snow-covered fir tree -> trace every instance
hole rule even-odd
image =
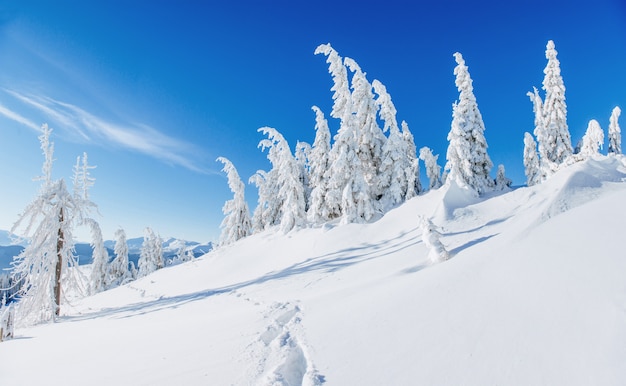
[[[333,105],[330,116],[340,120],[339,130],[335,136],[329,157],[330,166],[325,172],[325,179],[327,183],[325,198],[325,206],[328,219],[332,219],[342,216],[343,211],[341,202],[344,188],[351,184],[350,175],[350,167],[356,167],[355,171],[360,170],[360,166],[353,163],[356,157],[356,140],[354,131],[351,125],[353,107],[347,69],[344,64],[343,59],[329,44],[322,44],[316,48],[315,54],[323,54],[327,57],[326,62],[330,65],[328,70],[332,77]]]
[[[384,123],[383,132],[388,132],[388,137],[382,147],[382,159],[379,168],[378,187],[377,191],[382,192],[381,200],[383,212],[405,201],[408,189],[407,171],[411,166],[413,160],[409,160],[409,147],[399,128],[396,118],[396,109],[384,85],[379,80],[374,80],[372,84],[376,93],[378,96],[376,100],[379,110],[379,115]],[[414,185],[411,190],[413,195],[415,194]],[[411,181],[415,184],[415,176]],[[416,148],[413,144],[413,154]]]
[[[565,100],[565,87],[561,74],[560,65],[554,43],[551,39],[547,44],[546,51],[546,58],[548,62],[544,70],[544,78],[542,88],[545,92],[545,97],[542,104],[537,90],[529,94],[535,108],[535,133],[539,146],[539,151],[542,168],[549,173],[554,170],[573,154],[571,139],[566,120],[567,114],[567,108]]]
[[[311,145],[307,142],[297,141],[295,149],[295,159],[298,166],[300,175],[299,178],[304,189],[305,211],[309,211],[308,210],[310,199],[311,192],[312,188],[310,182],[310,174],[309,159],[310,153],[312,149]]]
[[[621,113],[621,109],[617,106],[612,110],[612,112],[609,125],[608,134],[609,145],[608,143],[608,153],[620,154],[622,153],[621,144],[621,131],[618,120]]]
[[[489,191],[493,188],[493,180],[488,176],[493,165],[487,153],[487,143],[484,135],[485,127],[473,91],[472,80],[462,55],[458,52],[454,54],[457,64],[454,71],[456,78],[455,84],[460,94],[459,99],[453,106],[453,118],[448,138],[449,144],[447,152],[447,162],[445,168],[449,173],[448,178],[455,178],[459,185],[469,187],[479,194]]]
[[[504,165],[500,164],[498,167],[496,176],[495,181],[495,190],[503,190],[511,187],[512,183],[512,180],[507,177],[506,177]]]
[[[112,287],[122,285],[132,280],[133,278],[132,274],[129,268],[129,253],[126,234],[122,228],[120,228],[115,231],[115,239],[114,251],[115,257],[109,266],[109,272]]]
[[[525,131],[524,138],[524,156],[523,161],[525,169],[525,173],[527,180],[527,186],[532,186],[540,183],[542,179],[542,175],[540,166],[539,157],[537,153],[537,144],[531,134]]]
[[[405,171],[407,185],[405,199],[405,201],[417,195],[422,191],[422,187],[420,179],[419,166],[419,159],[417,156],[417,152],[413,136],[406,121],[402,121],[401,125],[402,129],[402,134],[405,145],[404,149],[405,149],[407,156],[407,164]]]
[[[6,297],[2,297],[0,305],[0,342],[5,340],[12,339],[14,336],[15,314],[15,310],[12,304],[8,305],[6,303]]]
[[[302,225],[306,219],[304,187],[300,179],[300,169],[284,137],[276,129],[268,127],[263,127],[258,130],[269,138],[260,141],[259,146],[263,150],[268,149],[268,159],[272,165],[272,169],[267,173],[266,182],[271,180],[276,189],[276,195],[272,197],[267,197],[268,201],[265,204],[278,214],[281,230],[287,232],[294,228]]]
[[[357,63],[352,58],[345,58],[344,63],[353,74],[351,83],[353,116],[350,122],[353,126],[357,144],[356,151],[360,161],[366,184],[367,191],[360,192],[369,196],[371,201],[370,205],[378,209],[378,200],[385,192],[378,189],[381,185],[378,181],[381,170],[384,144],[387,140],[377,121],[378,106],[374,98],[372,87],[365,74]],[[388,93],[386,99],[387,104],[392,106]]]
[[[332,160],[331,166],[327,172],[328,186],[326,197],[327,206],[329,210],[330,218],[341,217],[341,224],[369,221],[377,211],[376,207],[373,205],[360,160],[356,153],[357,146],[355,133],[351,125],[342,125],[334,139],[334,143],[331,149],[330,159]]]
[[[277,197],[278,189],[275,179],[270,179],[267,171],[259,170],[249,178],[249,183],[254,183],[258,191],[257,205],[255,209],[251,220],[252,224],[252,233],[260,232],[271,226],[279,224],[280,219],[278,213],[278,207],[275,205],[270,205],[275,197]]]
[[[138,263],[138,277],[143,277],[155,271],[164,267],[164,260],[162,246],[162,239],[157,235],[154,232],[150,227],[146,227],[144,233],[144,238],[141,249],[140,256]]]
[[[601,149],[604,142],[604,133],[599,124],[596,120],[593,119],[589,121],[588,127],[584,136],[583,135],[582,143],[579,156],[583,159],[585,159],[599,154],[599,149]]]
[[[225,216],[220,226],[222,230],[220,238],[220,245],[227,245],[251,234],[252,226],[248,205],[245,199],[245,186],[231,161],[224,157],[220,157],[216,160],[224,165],[222,171],[226,172],[229,187],[234,196],[233,199],[226,201],[222,209]]]
[[[89,227],[92,238],[91,244],[93,261],[90,282],[90,290],[91,294],[104,291],[111,282],[111,280],[108,275],[109,269],[109,255],[107,250],[104,246],[104,241],[102,235],[101,229],[98,223],[92,219],[86,219],[85,224]]]
[[[330,166],[330,161],[329,156],[331,147],[330,140],[331,136],[327,121],[323,113],[317,106],[313,106],[312,108],[316,115],[316,122],[315,129],[316,133],[314,142],[309,155],[309,182],[312,189],[310,195],[309,208],[307,214],[308,220],[314,223],[318,223],[326,221],[330,219],[330,214],[326,204],[326,196],[328,185],[328,177],[326,173]]]
[[[333,81],[333,107],[330,116],[340,119],[340,126],[331,149],[330,158],[331,165],[327,172],[328,189],[326,195],[326,206],[328,210],[329,219],[341,217],[341,223],[361,222],[370,220],[377,211],[376,205],[371,198],[371,190],[366,180],[364,165],[358,154],[359,148],[359,141],[366,144],[366,140],[361,140],[362,133],[357,132],[357,127],[366,127],[371,120],[362,118],[368,116],[368,98],[361,98],[361,104],[357,105],[350,90],[347,69],[342,58],[328,43],[318,47],[314,53],[326,55]],[[353,82],[357,95],[367,95],[367,89],[365,75],[360,72],[359,76]],[[360,126],[353,122],[358,113],[361,119]]]
[[[71,290],[81,290],[81,281],[75,276],[79,270],[69,268],[77,266],[77,260],[73,253],[74,243],[72,234],[74,226],[84,210],[84,201],[69,193],[63,179],[53,180],[51,175],[52,169],[54,146],[50,139],[52,130],[44,123],[39,139],[44,156],[43,175],[37,179],[42,181],[39,194],[26,208],[14,225],[10,232],[17,233],[20,226],[25,225],[24,236],[29,237],[31,241],[13,261],[13,280],[23,282],[19,294],[20,298],[17,316],[25,323],[36,323],[55,319],[60,313],[61,302],[65,292]]]
[[[432,263],[437,263],[445,261],[449,259],[449,254],[442,242],[440,240],[442,235],[430,219],[422,216],[419,217],[419,226],[422,232],[422,241],[429,250],[428,257]]]
[[[92,238],[90,243],[92,247],[92,268],[90,278],[90,293],[96,293],[102,291],[109,285],[110,279],[108,275],[109,254],[104,245],[101,229],[98,222],[91,215],[91,211],[98,208],[89,198],[89,189],[95,184],[95,179],[91,176],[90,171],[96,167],[88,164],[88,156],[84,152],[82,157],[78,157],[74,169],[73,181],[74,183],[74,199],[82,210],[77,211],[77,219],[78,225],[83,225],[89,228]]]
[[[353,112],[351,95],[348,76],[347,69],[344,65],[343,58],[332,47],[329,43],[320,45],[315,49],[315,54],[322,54],[327,57],[326,61],[329,65],[329,71],[333,80],[333,85],[331,89],[333,92],[333,107],[330,116],[340,120],[342,125],[347,123]]]
[[[419,158],[424,162],[427,176],[429,180],[429,189],[435,189],[439,188],[442,184],[441,177],[441,166],[438,165],[437,162],[439,155],[433,155],[432,150],[427,147],[421,147],[419,154]]]

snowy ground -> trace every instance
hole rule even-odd
[[[307,229],[285,235],[271,232],[255,235],[188,263],[168,268],[125,286],[87,298],[63,309],[65,315],[59,323],[18,329],[14,340],[0,343],[0,385],[62,384],[67,385],[274,385],[626,385],[626,165],[616,158],[601,158],[570,166],[542,185],[476,199],[457,189],[441,189],[416,198],[394,210],[375,223]],[[451,260],[432,266],[418,228],[418,215],[427,215],[443,231],[442,241],[451,253]]]

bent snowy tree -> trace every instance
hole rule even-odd
[[[15,280],[22,280],[24,284],[18,294],[20,298],[17,309],[18,318],[25,323],[36,323],[55,319],[59,315],[62,297],[62,287],[80,289],[80,282],[74,275],[77,271],[68,268],[77,267],[77,261],[72,251],[74,247],[72,233],[75,222],[84,216],[88,201],[82,193],[69,194],[64,179],[52,180],[51,176],[54,145],[50,141],[51,129],[44,124],[39,138],[44,156],[43,175],[37,179],[43,181],[39,194],[26,208],[14,225],[11,232],[16,234],[21,225],[26,226],[23,235],[30,238],[30,244],[13,260],[13,276]]]

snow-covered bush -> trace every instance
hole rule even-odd
[[[581,159],[585,159],[599,154],[599,149],[601,149],[604,142],[604,133],[599,124],[596,120],[592,119],[589,123],[585,134],[583,137],[579,155]]]
[[[420,215],[419,220],[419,226],[422,231],[422,240],[423,242],[429,250],[429,258],[432,263],[438,263],[449,259],[449,254],[445,247],[440,241],[441,235],[437,228],[430,219]]]
[[[2,305],[0,308],[0,342],[5,340],[12,339],[14,334],[15,314],[13,305],[6,305],[6,300],[4,297],[2,301]]]
[[[608,150],[609,153],[620,154],[622,153],[621,142],[621,130],[618,122],[621,110],[617,105],[612,111],[610,119],[608,134],[609,141]]]

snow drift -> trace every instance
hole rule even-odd
[[[16,339],[0,343],[0,384],[158,384],[270,385],[491,384],[522,385],[534,384],[615,385],[626,383],[626,247],[622,236],[626,211],[626,167],[622,157],[598,157],[563,169],[543,184],[473,199],[456,190],[449,193],[447,186],[415,198],[371,224],[328,225],[282,234],[274,230],[254,235],[191,262],[164,269],[132,283],[63,307],[61,322],[16,330]],[[419,228],[418,216],[430,218],[439,229],[451,259],[432,265]]]

